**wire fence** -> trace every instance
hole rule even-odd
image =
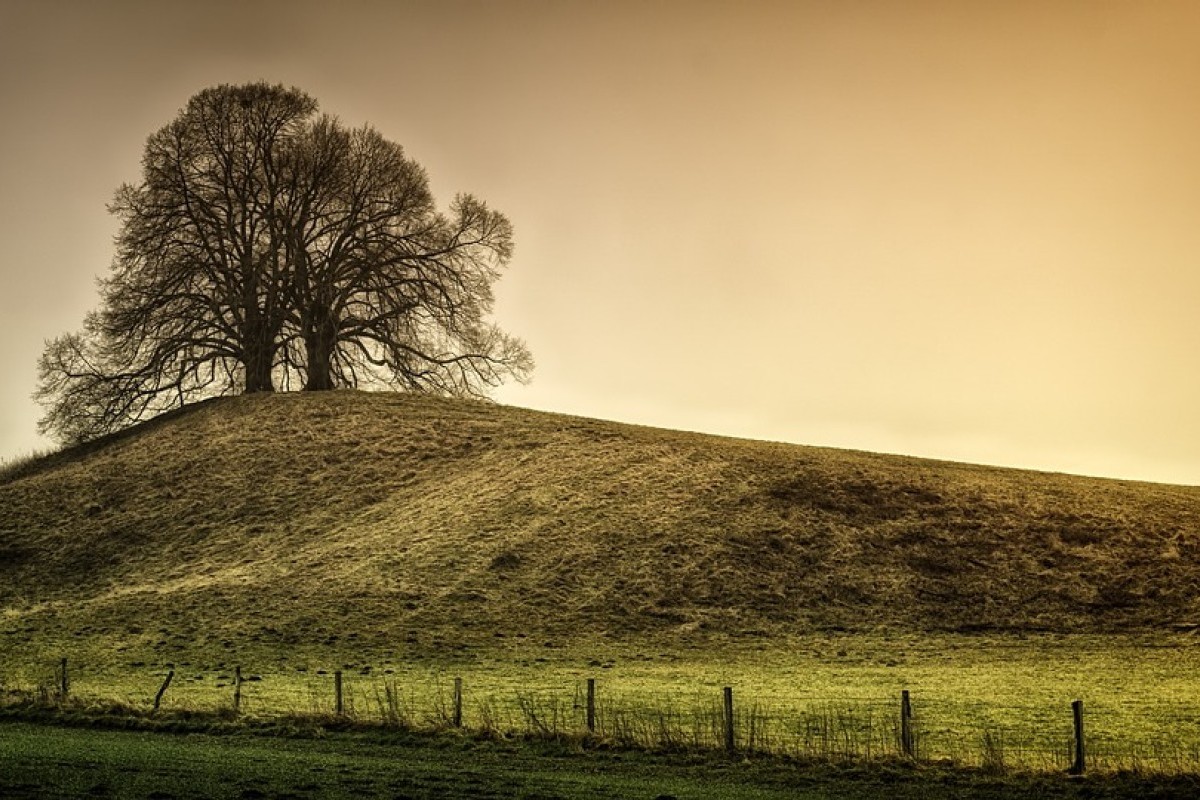
[[[1071,697],[1055,704],[1015,704],[945,696],[916,687],[902,695],[887,693],[775,697],[756,696],[737,687],[667,689],[545,673],[533,668],[513,678],[459,677],[431,671],[368,673],[342,669],[307,673],[257,673],[236,667],[208,675],[146,668],[114,676],[91,676],[63,662],[39,675],[0,676],[0,695],[8,704],[25,703],[114,705],[131,713],[168,715],[178,713],[345,722],[418,730],[454,728],[489,736],[564,739],[590,737],[622,746],[655,749],[730,750],[839,761],[903,758],[1003,770],[1141,771],[1168,774],[1200,773],[1200,699],[1125,702],[1118,698],[1087,699],[1086,715],[1073,718]]]

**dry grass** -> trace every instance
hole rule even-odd
[[[213,401],[86,448],[23,464],[0,479],[0,641],[7,652],[58,652],[66,642],[165,660],[181,653],[348,651],[450,651],[456,647],[638,636],[670,642],[818,630],[1003,631],[1146,631],[1200,623],[1200,488],[1100,480],[672,432],[470,402],[407,395],[338,392],[231,398]]]

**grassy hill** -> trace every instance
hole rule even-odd
[[[1200,488],[1113,481],[743,440],[647,428],[478,403],[406,395],[338,392],[241,397],[210,401],[97,443],[12,468],[0,478],[0,644],[8,653],[54,649],[71,640],[133,652],[258,647],[291,652],[346,646],[374,649],[401,641],[414,648],[502,647],[511,642],[649,636],[681,641],[827,630],[1159,631],[1200,623]]]

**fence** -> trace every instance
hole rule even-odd
[[[834,760],[896,758],[949,762],[1003,771],[1010,768],[1072,771],[1134,769],[1170,773],[1200,772],[1200,732],[1196,729],[1197,709],[1167,718],[1162,709],[1145,709],[1159,719],[1157,730],[1128,731],[1105,724],[1110,716],[1125,719],[1111,703],[1088,701],[1085,729],[1084,702],[1066,699],[1058,706],[995,706],[906,689],[892,696],[841,696],[831,700],[752,697],[733,686],[671,693],[641,692],[593,677],[538,682],[536,668],[529,668],[530,679],[486,684],[440,673],[372,674],[341,669],[300,674],[257,674],[236,665],[210,680],[204,676],[149,669],[108,680],[62,660],[33,685],[0,681],[11,703],[38,699],[47,703],[117,703],[133,713],[207,712],[256,718],[306,718],[323,722],[337,719],[411,729],[457,728],[491,735],[554,738],[592,737],[624,746],[657,749],[720,750]]]

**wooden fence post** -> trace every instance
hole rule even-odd
[[[915,750],[912,723],[912,710],[909,690],[902,690],[900,728],[902,753],[906,758],[915,758]]]
[[[596,682],[594,678],[587,678],[587,685],[586,710],[586,722],[589,733],[595,733],[595,688]]]
[[[1086,766],[1085,759],[1085,746],[1083,712],[1083,700],[1074,700],[1072,705],[1074,732],[1074,747],[1073,762],[1068,772],[1073,775],[1082,775],[1085,771]]]
[[[335,705],[335,714],[340,717],[344,715],[343,678],[343,674],[341,670],[335,670],[334,675]]]
[[[68,659],[64,657],[60,662],[60,683],[59,687],[61,700],[65,700],[69,692]]]
[[[462,726],[462,705],[463,701],[462,692],[462,688],[463,682],[461,677],[456,677],[454,681],[454,695],[453,724],[456,728]]]
[[[156,694],[153,705],[154,712],[155,711],[159,710],[160,704],[164,694],[171,683],[175,674],[174,670],[170,670],[167,675],[165,680]]]
[[[723,693],[724,707],[723,719],[724,727],[724,741],[725,749],[730,752],[734,751],[736,747],[734,725],[733,702],[733,691],[731,687],[724,687]]]
[[[241,694],[242,678],[240,665],[235,667],[234,685],[233,706],[235,713],[240,713],[241,699]]]

